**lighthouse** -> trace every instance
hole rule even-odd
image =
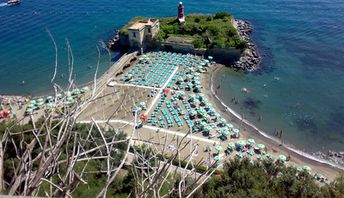
[[[181,1],[179,2],[178,11],[178,20],[180,23],[184,23],[185,21],[184,11],[184,7]]]

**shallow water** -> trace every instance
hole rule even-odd
[[[306,1],[296,0],[264,0],[260,1],[244,0],[231,1],[221,0],[207,0],[201,1],[191,0],[184,2],[186,13],[211,13],[219,11],[229,11],[238,18],[248,19],[255,27],[253,36],[263,57],[262,70],[249,74],[237,73],[227,69],[218,76],[222,83],[220,92],[223,99],[246,118],[271,135],[274,130],[283,130],[284,140],[306,151],[329,150],[327,149],[344,150],[344,106],[342,102],[344,97],[344,39],[344,2],[340,0],[310,0]],[[137,0],[128,1],[118,0],[90,0],[78,1],[56,0],[24,0],[20,6],[0,6],[0,94],[42,94],[51,91],[50,79],[53,74],[54,56],[53,45],[46,31],[47,28],[54,36],[58,45],[59,55],[59,62],[57,79],[61,84],[65,84],[68,72],[65,39],[69,40],[73,49],[74,59],[74,76],[77,83],[84,83],[91,80],[96,67],[99,42],[108,40],[114,31],[136,16],[169,16],[176,15],[178,2],[163,0],[159,1]],[[101,49],[100,75],[108,68],[111,62],[106,50]],[[239,100],[238,106],[230,103],[232,96]],[[241,91],[245,86],[252,91],[248,95]],[[25,86],[19,85],[25,80]],[[112,53],[111,58],[118,54]],[[279,81],[273,78],[279,76]],[[258,121],[260,115],[262,121]]]

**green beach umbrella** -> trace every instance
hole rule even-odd
[[[77,95],[81,93],[81,91],[77,88],[73,90],[72,93],[73,95]]]
[[[216,145],[215,150],[219,152],[223,150],[223,147],[221,146],[217,146]]]
[[[37,103],[37,106],[42,106],[44,103],[44,101],[41,101]]]
[[[240,130],[239,132],[239,129],[233,129],[233,133],[235,134],[239,134]]]
[[[303,171],[303,167],[302,166],[298,166],[297,168],[296,166],[297,171],[301,171],[299,172]]]
[[[72,101],[65,101],[64,104],[67,105],[71,105],[72,103]]]
[[[34,104],[35,105],[37,103],[36,100],[32,100],[28,103],[30,104]]]
[[[221,134],[228,135],[230,134],[230,131],[228,130],[223,130],[223,133]]]
[[[226,126],[229,128],[233,128],[233,125],[230,123],[229,122]]]
[[[207,125],[204,129],[206,131],[210,131],[212,128],[211,127]]]
[[[236,152],[236,156],[240,158],[241,158],[243,157],[242,153],[238,152],[237,154]]]
[[[272,160],[274,158],[269,154],[266,155],[267,158]]]
[[[307,166],[303,166],[303,170],[308,171],[306,172],[311,172],[312,171],[311,167]]]
[[[35,104],[31,103],[29,103],[28,106],[30,108],[34,108],[35,106]]]
[[[89,87],[85,86],[87,87],[84,87],[80,90],[82,94],[83,93],[89,91]]]
[[[229,142],[228,145],[228,147],[232,149],[235,148],[235,143],[233,142]]]
[[[241,146],[245,146],[246,145],[246,141],[241,139],[242,140],[238,140],[237,144]]]
[[[61,93],[57,93],[56,96],[58,98],[62,98],[62,94]]]
[[[26,108],[26,113],[32,113],[33,111],[33,109],[32,108],[28,108],[27,110]]]
[[[38,98],[40,99],[37,99],[38,104],[40,102],[44,102],[44,99],[42,98]]]
[[[52,100],[53,98],[53,96],[49,96],[45,99],[48,100]]]
[[[208,58],[209,60],[213,60],[213,57],[212,56],[208,56]]]
[[[257,147],[261,150],[265,149],[265,145],[263,144],[258,144]]]
[[[67,96],[66,100],[67,98],[67,101],[72,101],[73,99],[73,97],[71,96]]]
[[[255,144],[255,140],[251,138],[247,140],[247,143],[252,146],[253,145]]]
[[[287,157],[284,155],[279,155],[278,159],[283,162],[287,160]]]
[[[214,157],[214,160],[217,161],[221,161],[222,159],[222,157],[218,155]]]

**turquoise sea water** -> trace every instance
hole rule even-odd
[[[230,106],[267,133],[272,134],[275,129],[284,131],[285,140],[299,148],[310,152],[329,149],[344,150],[344,101],[344,2],[340,0],[263,0],[259,1],[245,0],[230,1],[226,0],[189,0],[184,3],[186,13],[211,13],[219,11],[230,11],[235,17],[250,20],[254,26],[253,39],[258,44],[260,52],[263,57],[262,67],[260,71],[248,74],[238,73],[226,69],[217,76],[221,83],[220,95]],[[87,82],[91,80],[96,67],[98,53],[96,48],[100,42],[108,40],[114,31],[136,16],[176,16],[178,1],[163,0],[159,1],[137,0],[126,1],[120,0],[88,0],[78,1],[56,0],[23,0],[21,6],[9,6],[0,2],[0,94],[44,94],[51,90],[49,82],[53,74],[54,56],[53,45],[46,31],[47,28],[54,36],[58,45],[59,55],[59,62],[57,79],[62,84],[66,81],[68,72],[65,39],[70,41],[74,56],[74,76],[79,84]],[[101,49],[100,74],[106,70],[118,54],[113,52],[109,58],[106,50]],[[230,102],[232,97],[239,99],[239,104],[235,105]],[[252,91],[248,95],[241,91],[244,86]],[[19,85],[25,80],[25,86]],[[277,76],[281,80],[273,80]],[[257,121],[260,115],[262,121]]]

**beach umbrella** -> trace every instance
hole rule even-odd
[[[205,125],[204,131],[210,131],[212,128],[211,127],[207,125],[206,127]]]
[[[228,128],[233,128],[233,125],[229,123],[226,125]]]
[[[36,100],[32,100],[28,103],[30,104],[34,104],[35,105],[37,103]]]
[[[258,144],[257,147],[261,150],[265,149],[265,145],[263,144]]]
[[[57,93],[56,96],[58,98],[62,98],[62,94],[61,93]]]
[[[33,111],[33,109],[32,108],[28,108],[27,110],[26,108],[26,113],[32,113]]]
[[[37,102],[44,102],[44,99],[43,98],[39,98],[38,100],[37,98]]]
[[[228,145],[228,147],[232,149],[235,148],[235,143],[233,142],[229,142]]]
[[[186,75],[187,78],[190,79],[193,77],[191,74]]]
[[[214,160],[217,161],[221,161],[222,159],[222,157],[218,155],[214,157]]]
[[[251,138],[247,140],[247,143],[252,146],[253,145],[255,144],[255,140]]]
[[[240,130],[239,132],[239,129],[233,129],[233,133],[235,134],[239,134]]]
[[[216,129],[216,132],[220,134],[224,133],[223,132],[221,129]]]
[[[89,91],[89,87],[87,86],[86,86],[82,88],[81,91],[82,92],[84,92]]]
[[[243,156],[241,152],[237,152],[236,155],[237,157],[242,158]]]
[[[208,56],[208,58],[209,60],[213,60],[213,57],[212,56]]]
[[[42,106],[44,103],[44,101],[41,101],[37,103],[37,106]]]
[[[72,89],[72,94],[75,95],[77,95],[81,93],[81,91],[77,88],[73,90]]]
[[[279,155],[278,159],[283,162],[287,160],[286,156],[284,155]]]
[[[48,96],[47,98],[46,96],[46,101],[48,101],[49,102],[53,100],[53,97],[52,96]]]
[[[222,134],[226,135],[230,134],[230,131],[228,130],[223,130],[223,133]]]
[[[267,158],[272,160],[274,158],[269,154],[266,155]]]
[[[223,118],[221,118],[220,123],[222,124],[226,124],[226,120]]]
[[[210,115],[207,114],[203,117],[208,120],[210,119]]]
[[[307,166],[303,166],[303,170],[308,171],[306,172],[311,172],[312,171],[311,167]]]
[[[303,167],[302,166],[298,166],[297,168],[296,166],[297,171],[301,172],[302,170],[303,172]]]
[[[36,104],[30,103],[28,104],[28,108],[34,108]]]
[[[67,101],[72,101],[73,99],[73,97],[71,96],[67,96],[66,100],[67,98]]]
[[[221,146],[217,146],[216,145],[215,150],[219,152],[223,150],[223,147]]]
[[[196,79],[195,84],[199,86],[200,84],[201,86],[201,82],[197,80]],[[206,98],[205,97],[205,99],[206,99]]]
[[[243,139],[239,140],[238,140],[237,144],[242,147],[246,145],[246,144],[245,140],[241,140]]]

